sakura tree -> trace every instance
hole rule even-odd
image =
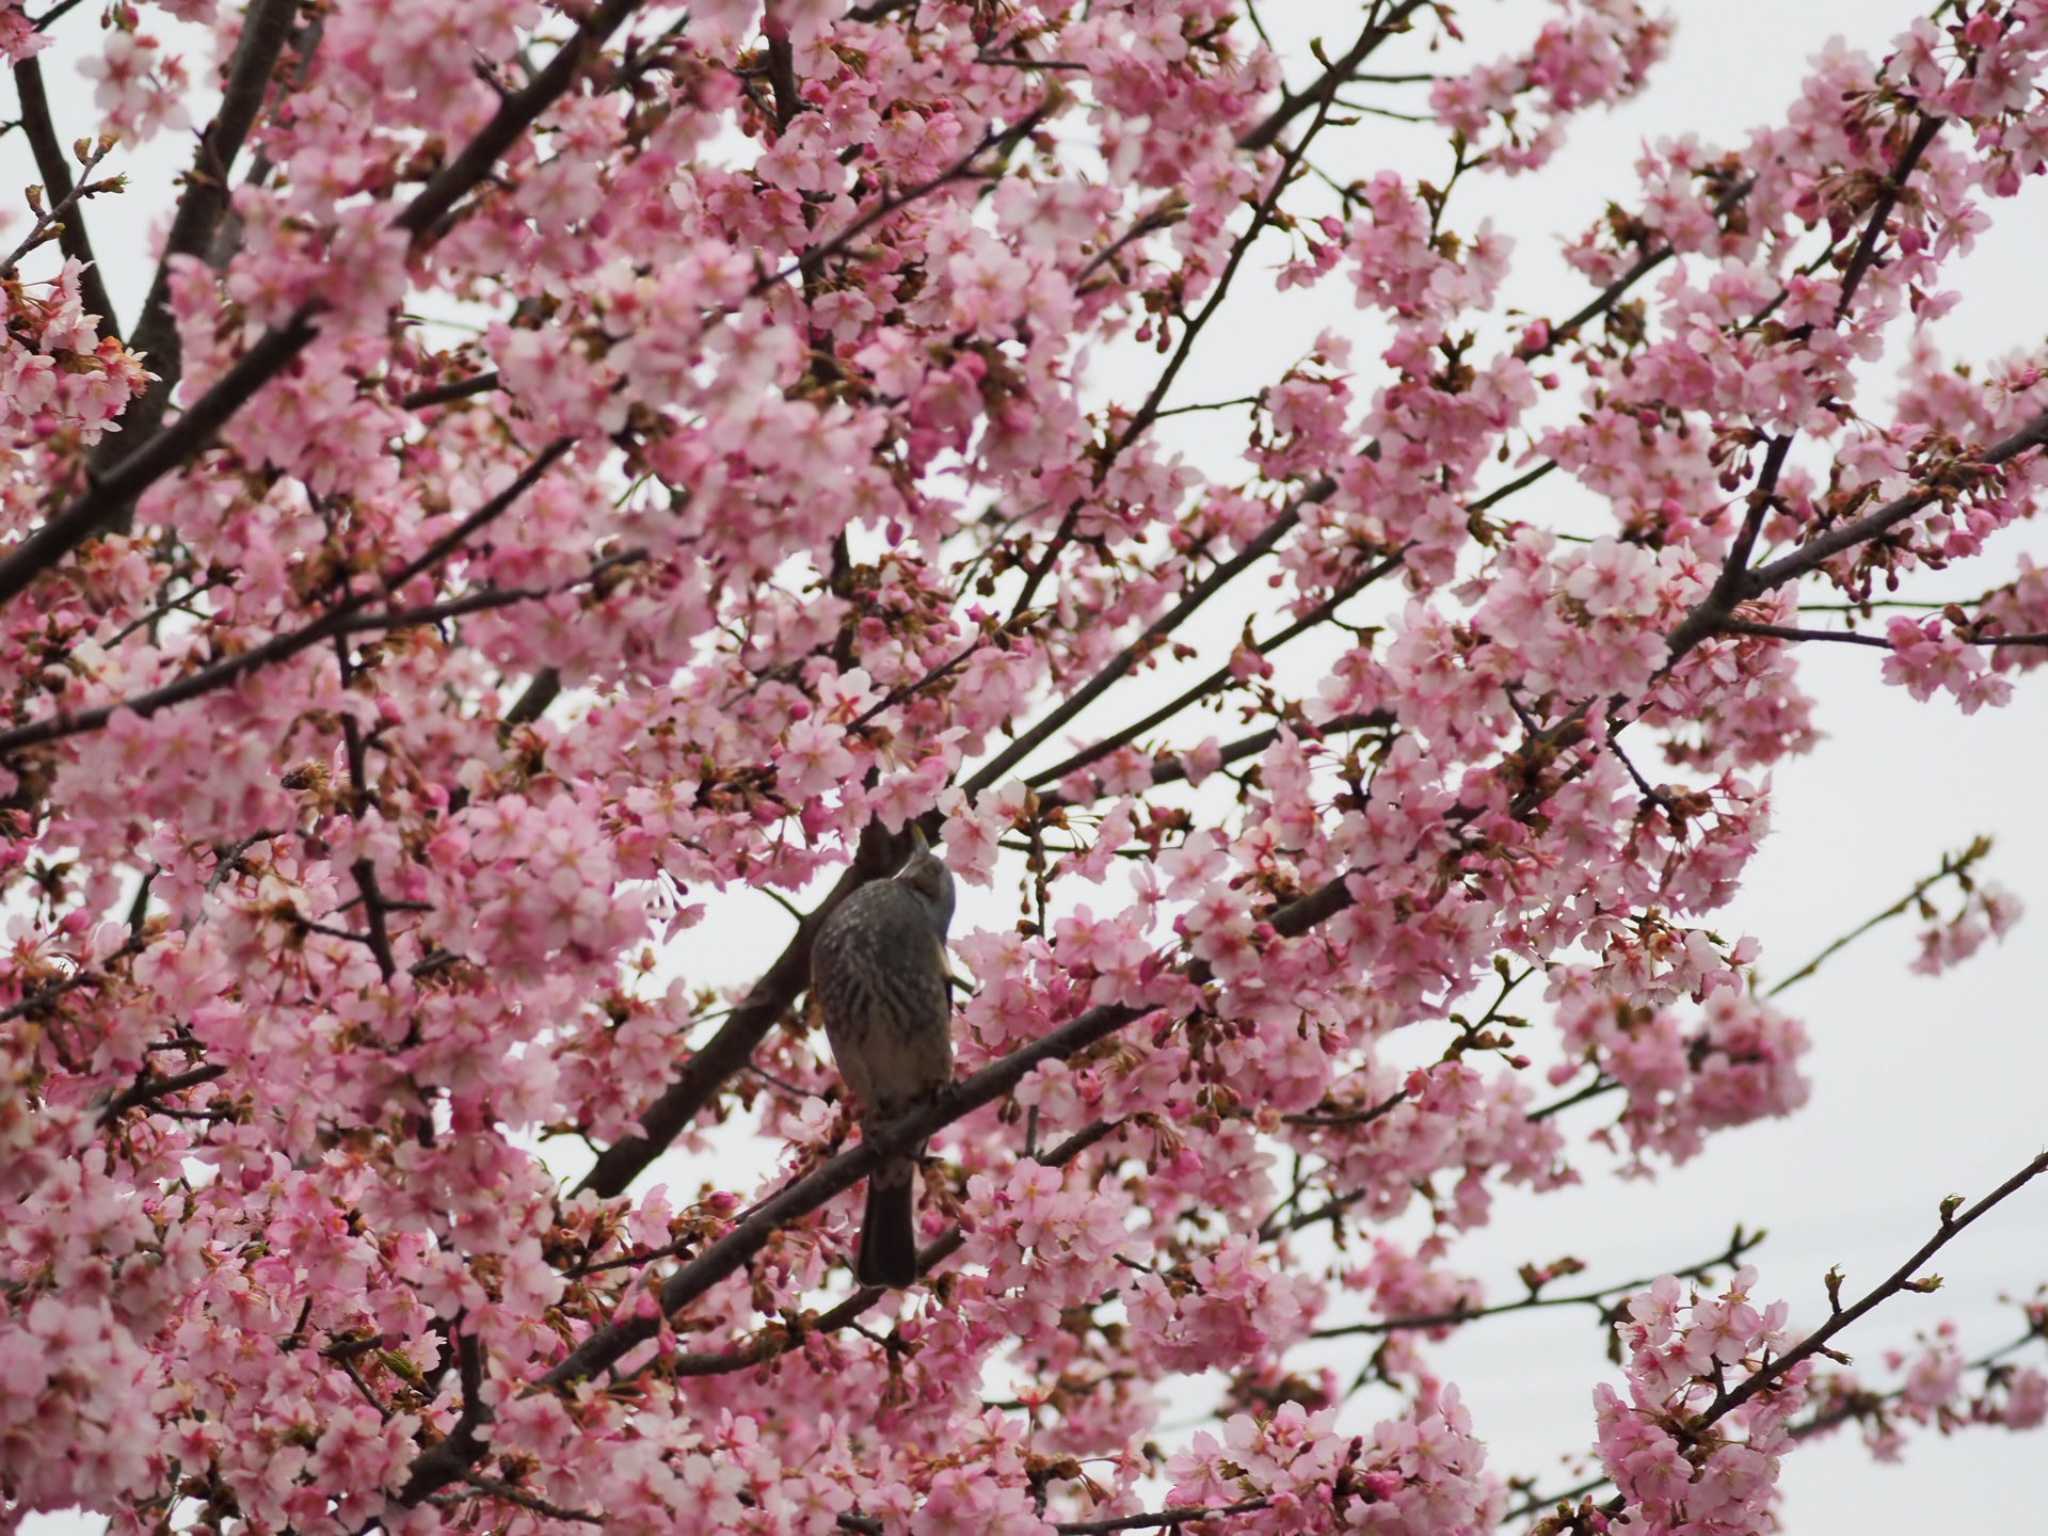
[[[1844,1427],[1890,1457],[1921,1433],[2048,1422],[2048,1299],[2023,1303],[2015,1340],[1930,1330],[1919,1354],[1846,1364],[1857,1324],[1968,1254],[2048,1158],[1900,1233],[1890,1276],[1760,1274],[1752,1235],[1708,1233],[1654,1282],[1532,1262],[1521,1294],[1488,1292],[1459,1261],[1496,1206],[1710,1156],[1721,1132],[1802,1108],[1808,1025],[1777,996],[1812,969],[1715,925],[1766,837],[1772,776],[1799,774],[1822,734],[1801,657],[1843,644],[1942,720],[2007,702],[2048,645],[2048,571],[2018,547],[2048,481],[2042,356],[1952,359],[1941,344],[1956,266],[2048,163],[2048,0],[1946,0],[1902,36],[1826,50],[1781,116],[1744,135],[1655,143],[1569,249],[1585,302],[1538,317],[1502,301],[1514,242],[1460,210],[1466,187],[1543,173],[1573,122],[1654,85],[1670,23],[1627,0],[1322,4],[1313,31],[1235,0],[593,0],[0,1],[28,197],[3,238],[0,860],[9,920],[0,1012],[0,1521],[82,1505],[131,1530],[1089,1533],[1759,1533],[1777,1529],[1781,1458]],[[970,889],[953,933],[955,1081],[893,1127],[863,1138],[806,1000],[811,939],[850,892],[898,868],[919,833]],[[1432,1347],[1504,1315],[1576,1301],[1608,1331],[1586,1355],[1581,1487],[1511,1481]],[[1295,363],[1216,402],[1176,388],[1274,288],[1314,294],[1328,327]],[[924,1141],[918,1286],[853,1283],[862,1180],[883,1158]],[[2017,918],[1974,845],[1883,915],[1929,913],[1918,966],[1951,966]],[[781,954],[737,988],[700,938],[715,908],[789,909]],[[141,305],[116,305],[92,242],[139,203],[157,218],[161,257]],[[1388,115],[1434,124],[1433,158],[1388,165]],[[123,179],[132,156],[190,141],[174,186]],[[84,76],[44,70],[52,39],[84,33]],[[1983,596],[1931,598],[1951,565]]]

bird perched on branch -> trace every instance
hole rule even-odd
[[[896,876],[860,887],[824,920],[812,950],[812,989],[839,1072],[859,1104],[864,1131],[868,1136],[922,1104],[952,1079],[951,999],[945,941],[956,899],[951,871],[913,828],[913,853]],[[863,1285],[908,1286],[917,1278],[914,1175],[921,1145],[885,1159],[871,1174],[855,1275]]]

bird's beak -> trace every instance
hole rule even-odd
[[[912,823],[911,829],[913,855],[929,853],[930,849],[929,844],[919,825]]]

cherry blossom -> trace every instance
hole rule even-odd
[[[1514,309],[1518,239],[1469,208],[1468,178],[1534,175],[1608,106],[1654,86],[1672,24],[1629,0],[1555,0],[1503,51],[1452,5],[1380,0],[1298,51],[1228,0],[595,3],[197,0],[27,12],[0,0],[0,31],[43,183],[0,271],[0,1438],[0,1521],[84,1505],[130,1529],[901,1532],[1489,1532],[1522,1500],[1440,1357],[1447,1335],[1550,1300],[1582,1261],[1543,1255],[1504,1296],[1470,1256],[1496,1211],[1600,1178],[1654,1179],[1816,1092],[1807,1020],[1766,981],[1785,958],[1730,917],[1789,775],[1828,730],[1801,665],[1832,642],[1931,712],[2007,704],[2042,660],[2048,579],[2012,542],[2048,485],[2048,373],[2039,354],[1950,361],[1939,342],[1970,249],[2014,234],[2013,193],[2048,170],[2048,5],[1973,3],[1819,54],[1782,116],[1745,134],[1644,144],[1630,185],[1588,203],[1564,255],[1591,288],[1577,313]],[[1776,1528],[1781,1459],[1851,1418],[1881,1458],[1920,1432],[2048,1422],[2038,1302],[2016,1348],[1935,1332],[1865,1381],[1823,1363],[1850,1309],[1802,1334],[1740,1242],[1711,1264],[1586,1295],[1618,1343],[1578,1434],[1611,1483],[1548,1528],[1747,1536]],[[921,835],[964,888],[950,947],[956,1082],[894,1126],[863,1131],[805,999],[812,939],[839,902],[900,866]],[[1943,971],[2020,919],[1970,853],[1887,915],[1924,909],[1920,943],[1871,962]],[[921,1146],[920,1283],[895,1292],[853,1282],[864,1176]],[[1189,396],[1187,361],[1225,347],[1245,292],[1266,282],[1314,310],[1313,337],[1224,400]],[[1360,94],[1418,86],[1449,163],[1382,164]],[[117,312],[100,268],[113,196],[153,229],[148,297]],[[64,113],[91,118],[73,152],[42,93],[44,26],[80,29]],[[193,156],[174,186],[118,182],[99,162],[151,139]],[[1938,1246],[2043,1170],[2037,1164],[1939,1229]]]

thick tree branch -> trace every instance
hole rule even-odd
[[[462,1402],[459,1416],[449,1435],[426,1450],[415,1462],[408,1481],[399,1496],[400,1502],[411,1506],[449,1482],[463,1478],[485,1452],[485,1442],[478,1432],[490,1424],[493,1415],[483,1396],[484,1366],[481,1344],[473,1333],[462,1333],[455,1336]]]
[[[129,341],[130,349],[144,354],[158,381],[130,405],[122,419],[123,433],[103,440],[93,459],[97,468],[106,469],[118,462],[121,442],[145,442],[159,430],[182,374],[182,348],[170,303],[169,284],[177,261],[206,253],[230,198],[232,165],[255,123],[296,18],[299,0],[253,0],[247,13],[217,114],[200,137],[154,278]],[[111,512],[109,526],[120,526],[133,518],[133,497]]]
[[[693,1377],[720,1374],[751,1368],[800,1347],[805,1339],[833,1333],[848,1326],[893,1292],[881,1286],[865,1286],[856,1290],[842,1302],[802,1326],[765,1331],[743,1345],[730,1350],[669,1356],[660,1367],[665,1376]],[[1122,1121],[1095,1121],[1033,1160],[1046,1167],[1061,1167],[1117,1130]],[[964,1245],[965,1233],[957,1224],[918,1252],[918,1273],[925,1276]]]
[[[1838,555],[1873,540],[1942,499],[1940,487],[1923,487],[1856,519],[1819,534],[1780,558],[1749,571],[1730,593],[1723,594],[1719,586],[1696,606],[1668,638],[1669,659],[1673,661],[1726,627],[1735,606],[1813,572]],[[2048,410],[1968,461],[1975,465],[1997,467],[2048,443]]]
[[[168,1095],[218,1079],[226,1073],[227,1067],[217,1064],[207,1064],[170,1077],[156,1078],[141,1074],[129,1088],[109,1102],[99,1117],[102,1126],[109,1125],[131,1109],[153,1106]]]
[[[170,427],[157,431],[70,505],[0,559],[0,604],[10,601],[87,540],[111,527],[135,498],[201,448],[236,411],[298,355],[316,334],[309,306],[263,336]],[[125,432],[109,440],[126,442]]]

